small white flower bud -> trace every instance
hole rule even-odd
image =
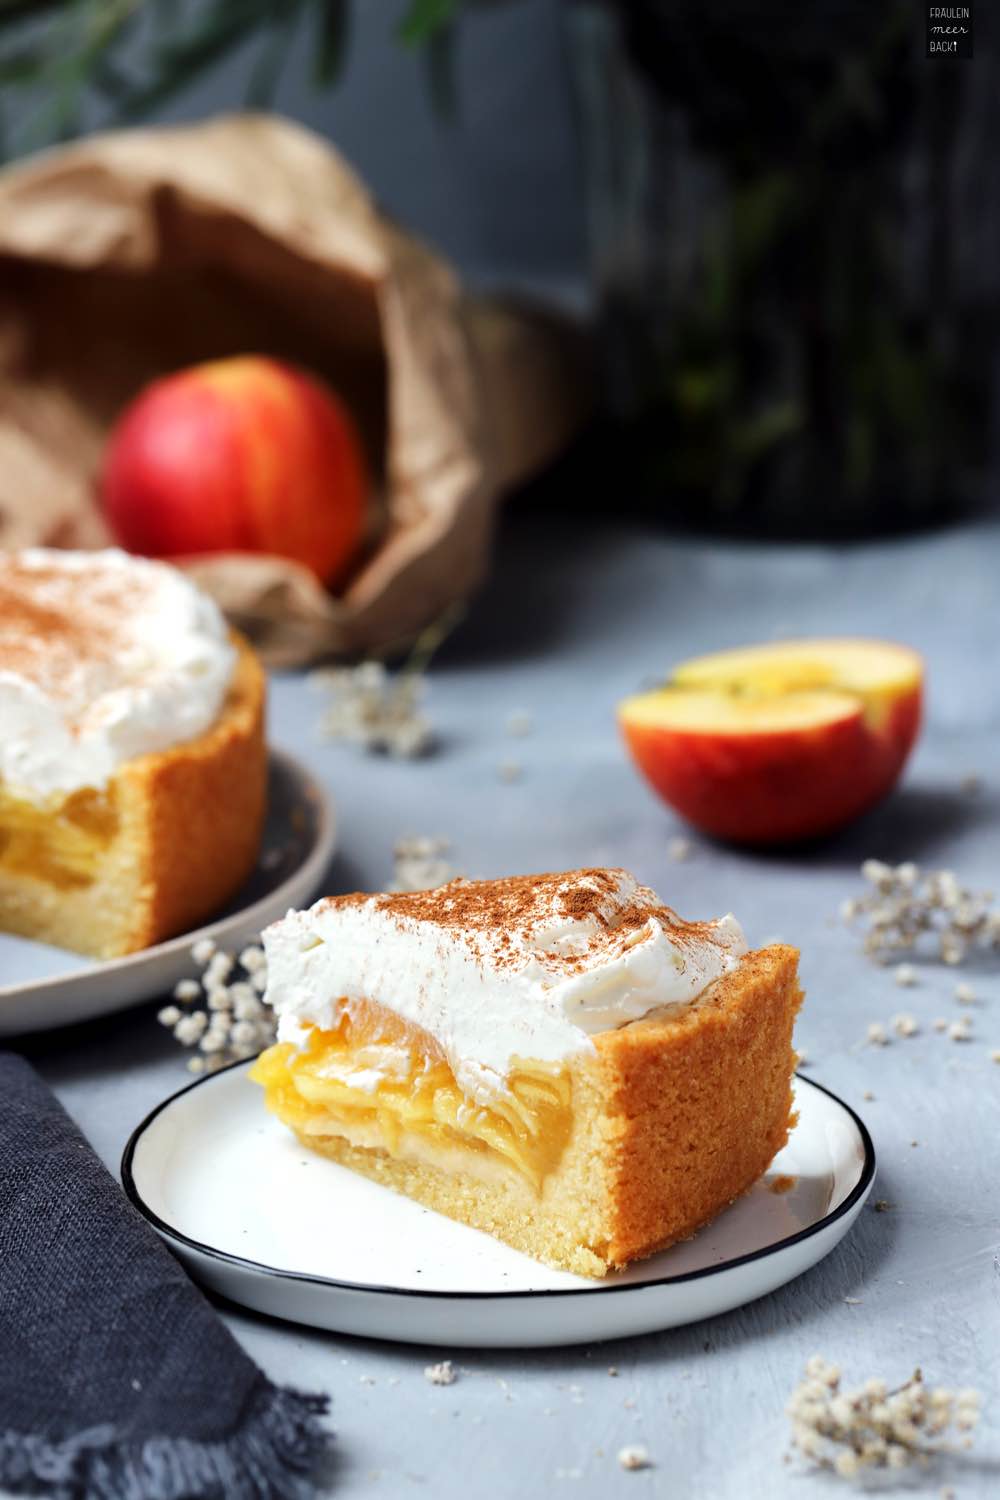
[[[205,971],[204,982],[206,986],[224,982],[229,976],[233,967],[233,958],[228,954],[221,951],[216,951],[210,960]]]
[[[177,1022],[173,1030],[173,1034],[176,1040],[185,1046],[194,1045],[201,1037],[207,1027],[207,1018],[204,1012],[196,1012],[183,1017]]]

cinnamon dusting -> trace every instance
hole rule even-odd
[[[107,667],[118,658],[123,623],[142,605],[147,591],[137,579],[97,567],[83,571],[27,563],[15,554],[0,555],[0,668],[37,684],[49,696],[71,696],[82,668]]]
[[[616,955],[653,922],[669,929],[671,939],[680,949],[712,940],[715,923],[683,921],[647,887],[633,885],[626,871],[618,869],[586,868],[567,872],[554,872],[481,881],[459,879],[426,891],[369,895],[362,893],[328,898],[324,904],[334,908],[371,903],[376,911],[396,920],[424,923],[474,936],[489,947],[491,962],[498,968],[515,967],[524,962],[527,952],[570,974],[589,966],[600,949]],[[581,932],[567,935],[573,946],[542,945],[555,917],[580,925]]]

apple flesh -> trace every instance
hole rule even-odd
[[[338,578],[357,549],[362,532],[369,485],[361,443],[349,412],[334,392],[295,368],[268,358],[247,356],[202,364],[155,381],[126,409],[109,438],[101,482],[102,505],[112,533],[128,551],[166,558],[222,551],[265,552],[289,558],[310,568],[323,583]]]
[[[921,720],[922,661],[915,651],[890,643],[859,639],[815,639],[756,646],[698,658],[679,666],[663,688],[627,699],[619,708],[619,723],[634,760],[659,795],[692,824],[717,837],[744,844],[784,843],[828,833],[842,827],[879,801],[895,785],[916,737]]]

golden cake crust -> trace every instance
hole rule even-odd
[[[605,1164],[612,1215],[604,1257],[609,1266],[620,1266],[689,1236],[754,1184],[786,1141],[792,1120],[793,1024],[802,999],[797,973],[797,949],[778,944],[746,955],[737,969],[717,982],[696,1002],[595,1037],[607,1125]]]
[[[188,928],[236,892],[254,867],[260,842],[266,803],[265,674],[254,652],[242,638],[234,636],[238,657],[232,684],[220,717],[207,733],[194,740],[126,763],[120,774],[130,800],[144,808],[145,833],[140,870],[142,898],[129,939],[129,952]]]

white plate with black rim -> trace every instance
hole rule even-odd
[[[308,1151],[264,1109],[261,1091],[247,1079],[250,1063],[239,1063],[200,1080],[162,1103],[136,1128],[125,1150],[121,1171],[126,1193],[197,1279],[214,1292],[265,1314],[323,1329],[393,1340],[465,1347],[528,1347],[596,1341],[679,1326],[741,1306],[786,1283],[825,1257],[851,1228],[871,1189],[876,1162],[870,1136],[859,1117],[827,1089],[798,1076],[795,1085],[798,1125],[762,1180],[694,1238],[599,1282],[549,1268],[475,1230],[454,1222]]]
[[[221,948],[238,949],[291,906],[304,904],[315,892],[331,860],[336,840],[334,810],[324,790],[297,761],[272,749],[269,755],[267,816],[257,863],[247,882],[223,910],[197,929],[122,958],[104,962],[0,932],[0,1036],[51,1029],[109,1014],[168,992],[178,980],[193,973],[191,947],[202,938],[211,938]]]

